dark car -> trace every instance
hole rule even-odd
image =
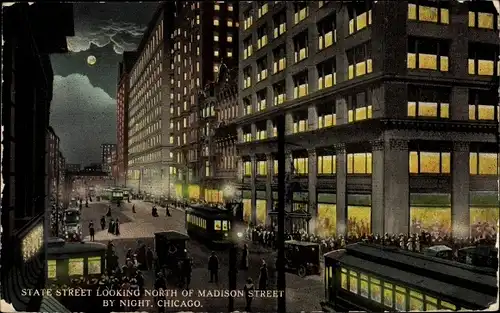
[[[187,256],[186,243],[189,239],[188,235],[175,231],[167,231],[165,232],[159,232],[155,233],[155,240],[154,244],[157,257],[157,266],[161,267],[157,271],[157,272],[161,269],[166,269],[169,273],[175,272],[178,268],[179,262],[184,260]]]
[[[295,272],[298,276],[303,277],[310,275],[320,275],[320,248],[318,243],[290,240],[285,242],[285,267],[287,271]]]

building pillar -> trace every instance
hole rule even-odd
[[[294,80],[292,76],[290,75],[286,75],[285,82],[285,87],[286,101],[289,101],[294,99]],[[290,55],[287,51],[287,58],[286,57],[287,66],[291,66],[287,64],[289,63],[287,62],[292,62],[293,65],[293,51],[292,53],[292,57],[290,58],[288,56]],[[290,60],[288,59],[292,59],[292,61],[288,61]],[[287,71],[285,68],[285,72]]]
[[[257,193],[256,186],[257,166],[257,162],[256,155],[251,155],[251,184],[250,182],[251,188],[251,221],[253,225],[256,225],[256,203]]]
[[[450,119],[455,120],[465,121],[469,120],[469,92],[468,88],[464,87],[457,86],[453,86],[451,90],[450,113]]]
[[[336,108],[336,125],[340,125],[348,123],[348,117],[347,102],[346,98],[341,97],[341,98],[336,99],[336,104],[335,102]]]
[[[407,140],[393,139],[384,142],[384,163],[383,191],[384,197],[383,201],[384,209],[384,226],[383,233],[390,233],[397,234],[401,233],[406,234],[409,232],[410,206],[409,174],[409,163],[408,144]]]
[[[318,129],[318,116],[317,109],[316,105],[312,104],[308,106],[308,130],[314,130]]]
[[[285,176],[286,184],[285,188],[287,191],[287,188],[290,184],[290,180],[293,176],[294,175],[293,170],[293,155],[291,150],[287,149],[286,148],[285,155]],[[286,198],[285,207],[285,211],[291,212],[292,210],[292,195],[287,195],[289,194],[285,193],[288,198]]]
[[[344,42],[348,35],[348,19],[347,8],[343,5],[340,10],[336,11],[336,30],[337,34],[336,39],[336,45],[340,47],[346,47]],[[340,53],[336,55],[336,81],[341,82],[346,81],[348,76],[347,69],[348,68],[346,53]]]
[[[273,87],[272,85],[268,85],[266,89],[266,108],[270,108],[273,107],[274,103],[274,98],[273,100],[274,94]],[[272,72],[272,65],[270,70],[269,68],[268,71],[268,75],[270,76]],[[269,60],[268,61],[269,63]]]
[[[469,205],[470,189],[469,184],[470,186],[469,143],[467,142],[454,142],[453,144],[451,173],[452,172],[451,178],[452,182],[451,205],[452,233],[453,237],[466,237],[470,236],[470,209]]]
[[[344,144],[335,145],[336,157],[336,202],[337,200],[336,209],[336,225],[337,235],[341,235],[345,236],[347,232],[347,190],[346,186],[347,166],[347,161],[346,148]]]
[[[274,125],[272,120],[267,120],[266,123],[267,137],[270,138],[274,137]]]
[[[309,208],[309,212],[311,215],[311,219],[309,223],[309,233],[314,234],[316,233],[316,225],[318,212],[317,201],[317,154],[316,150],[312,149],[308,151],[308,188]]]
[[[385,174],[384,153],[384,141],[375,141],[371,143],[372,147],[372,188],[371,227],[371,232],[375,234],[384,234],[384,179]]]
[[[239,143],[243,143],[244,142],[243,133],[243,129],[242,127],[238,127],[237,130],[237,140]]]
[[[450,15],[450,25],[454,30],[450,43],[449,60],[455,60],[449,63],[449,72],[456,77],[463,77],[468,75],[468,58],[463,57],[464,51],[468,51],[469,38],[468,15],[467,17],[468,11],[464,9],[464,4],[456,2],[451,2]]]
[[[273,157],[271,153],[267,154],[266,155],[267,168],[266,185],[266,224],[267,226],[271,225],[270,212],[274,211],[273,210],[273,194],[272,185],[274,170],[274,162]]]
[[[251,125],[251,132],[252,140],[256,140],[257,136],[256,137],[257,129],[256,125],[257,124],[253,123]]]
[[[236,161],[237,169],[237,178],[239,182],[241,182],[243,181],[244,171],[244,165],[243,160],[241,156],[238,156]]]
[[[293,119],[293,115],[291,112],[287,112],[286,114],[285,112],[285,135],[289,135],[293,133],[293,123],[294,123]]]

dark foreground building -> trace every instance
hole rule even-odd
[[[256,224],[271,223],[277,195],[277,133],[274,122],[279,114],[285,114],[288,150],[286,166],[292,191],[289,196],[287,225],[291,229],[303,229],[320,235],[378,233],[405,233],[425,230],[441,235],[465,236],[495,232],[498,219],[497,182],[498,62],[499,49],[498,16],[492,2],[424,1],[322,1],[300,2],[270,1],[249,3],[240,1],[240,41],[239,84],[238,153],[241,158],[240,173],[244,181],[242,193],[246,214]]]
[[[49,180],[48,140],[49,114],[53,88],[53,73],[49,57],[51,53],[67,53],[66,36],[74,36],[72,4],[17,4],[3,8],[3,61],[2,110],[2,178],[3,182],[1,223],[2,228],[1,291],[1,298],[14,306],[17,311],[45,311],[64,312],[64,307],[53,307],[57,303],[54,299],[21,296],[21,289],[43,288],[45,284],[45,258],[44,254],[48,229],[45,225],[49,199]]]

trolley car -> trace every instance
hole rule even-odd
[[[498,293],[496,272],[490,269],[476,267],[447,260],[389,247],[364,243],[347,245],[346,249],[338,250],[325,254],[325,267],[324,276],[326,301],[321,303],[324,312],[370,311],[374,312],[391,311],[480,310],[486,309],[495,302]]]
[[[224,244],[230,244],[230,232],[232,228],[231,222],[233,219],[231,211],[205,205],[192,205],[186,209],[185,219],[187,231],[190,236],[196,237],[207,243]]]

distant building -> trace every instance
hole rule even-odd
[[[111,157],[112,151],[116,151],[116,144],[105,143],[100,145],[102,150],[101,155],[101,161],[102,171],[110,173],[111,171],[111,164],[107,160]]]
[[[128,158],[128,115],[129,93],[129,74],[137,58],[137,52],[127,51],[123,55],[123,61],[119,63],[118,83],[117,90],[117,134],[116,157],[116,175],[114,175],[117,180],[117,183],[121,185],[126,185],[126,178]]]
[[[81,170],[82,166],[81,164],[76,164],[70,163],[72,164],[66,164],[66,170],[70,172],[77,172]]]

